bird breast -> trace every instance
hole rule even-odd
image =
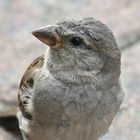
[[[77,86],[71,85],[65,85],[58,81],[52,78],[41,78],[36,81],[34,90],[33,105],[33,124],[31,130],[35,134],[31,137],[34,137],[34,140],[79,140],[77,139],[84,140],[92,140],[96,138],[107,130],[113,118],[118,110],[120,104],[116,105],[119,101],[115,101],[116,97],[116,93],[112,95],[109,101],[105,98],[103,94],[107,94],[109,97],[110,91],[104,93],[100,90],[95,89],[94,85],[86,84],[88,85],[81,85]],[[39,133],[39,134],[46,138],[41,139],[36,137],[35,135]],[[114,103],[114,106],[110,105]]]

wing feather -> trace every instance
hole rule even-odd
[[[31,101],[33,93],[34,79],[34,78],[38,73],[39,71],[42,67],[44,63],[44,55],[43,55],[39,57],[31,63],[24,74],[19,87],[18,98],[18,104],[19,108],[21,111],[24,117],[29,118],[27,119],[32,119],[32,103]]]

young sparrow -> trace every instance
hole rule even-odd
[[[119,84],[120,68],[120,52],[112,33],[106,26],[93,18],[89,17],[87,18],[83,18],[79,20],[62,20],[55,25],[43,27],[33,31],[33,35],[39,39],[42,42],[48,46],[46,53],[35,60],[28,68],[23,77],[19,88],[18,99],[19,110],[17,113],[19,124],[24,140],[96,140],[101,136],[106,133],[112,121],[119,109],[123,99],[123,93]]]

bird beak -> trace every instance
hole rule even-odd
[[[47,27],[43,27],[36,30],[32,31],[32,34],[42,42],[47,45],[51,48],[52,48],[56,49],[61,47],[62,45],[61,40],[57,32],[56,33],[56,29],[59,27],[57,26],[45,26]]]

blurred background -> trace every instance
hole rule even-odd
[[[140,0],[0,0],[0,114],[10,109],[11,107],[16,106],[16,99],[18,88],[19,83],[24,72],[30,63],[37,57],[43,54],[45,50],[45,46],[32,36],[30,32],[34,29],[38,27],[50,24],[53,24],[60,19],[65,18],[79,18],[85,16],[92,16],[106,24],[113,32],[116,38],[118,45],[122,52],[122,72],[121,76],[122,86],[124,90],[125,94],[124,103],[123,101],[122,107],[116,118],[115,118],[111,127],[109,131],[101,140],[140,140],[140,61]],[[6,131],[1,127],[0,130],[0,140],[15,140],[16,138]]]

